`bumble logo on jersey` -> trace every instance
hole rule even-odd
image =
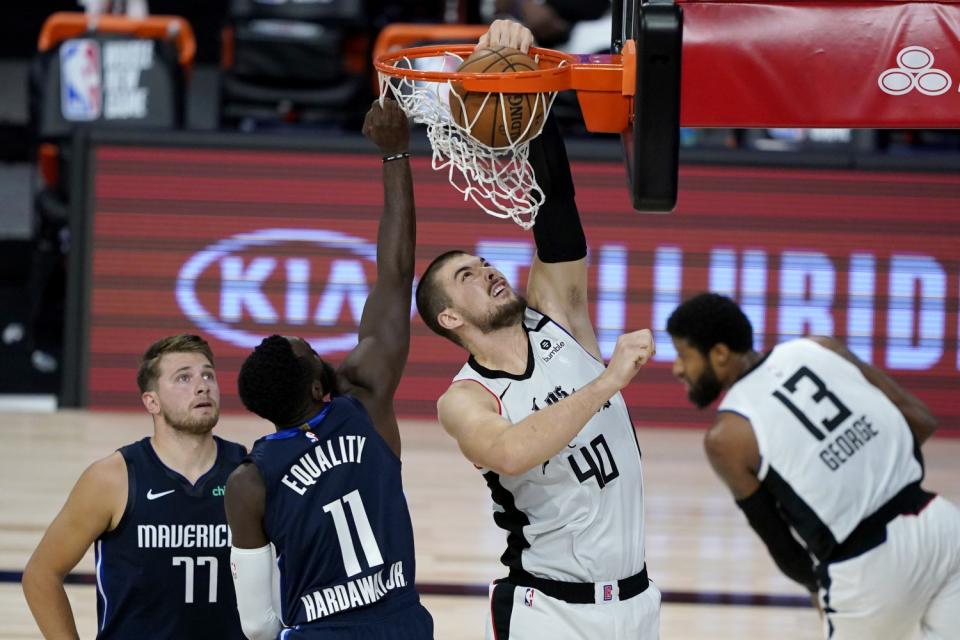
[[[549,362],[566,346],[566,342],[563,340],[554,343],[546,339],[542,339],[539,344],[541,348],[545,352],[542,356],[544,362]]]

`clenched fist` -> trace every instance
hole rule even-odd
[[[648,328],[620,335],[612,356],[603,375],[615,383],[618,389],[624,388],[634,377],[641,367],[645,365],[656,352],[653,334]]]

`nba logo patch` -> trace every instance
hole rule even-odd
[[[61,109],[64,119],[71,121],[91,121],[101,117],[103,98],[100,46],[98,42],[90,39],[73,39],[64,42],[60,49],[61,95]]]
[[[533,602],[535,590],[532,588],[527,588],[524,594],[524,604],[529,607],[533,607]]]
[[[310,441],[314,443],[318,442],[318,437],[311,431],[307,431],[306,430],[305,435]]]
[[[613,584],[603,584],[602,597],[604,602],[613,601]]]

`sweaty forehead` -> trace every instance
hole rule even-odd
[[[484,262],[482,258],[478,256],[467,254],[454,256],[443,265],[443,274],[447,279],[452,278],[457,271],[465,267],[479,267]]]

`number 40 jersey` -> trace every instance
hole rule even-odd
[[[923,477],[922,460],[911,431],[902,414],[880,389],[869,383],[854,363],[809,339],[798,339],[779,344],[735,383],[723,399],[718,410],[739,414],[750,422],[758,443],[762,463],[757,477],[775,495],[790,524],[819,559],[826,559],[862,522],[907,489],[918,486]]]
[[[514,572],[523,571],[540,578],[571,582],[599,582],[622,579],[640,573],[644,567],[644,499],[640,452],[634,429],[621,393],[612,396],[562,451],[523,474],[515,476],[500,475],[491,470],[482,470],[494,503],[494,522],[508,532],[507,549],[500,560]],[[516,424],[530,415],[560,401],[584,387],[604,371],[605,365],[586,351],[571,335],[548,317],[528,307],[523,321],[528,340],[527,370],[519,375],[487,369],[471,357],[453,380],[478,382],[496,398],[501,416]]]

